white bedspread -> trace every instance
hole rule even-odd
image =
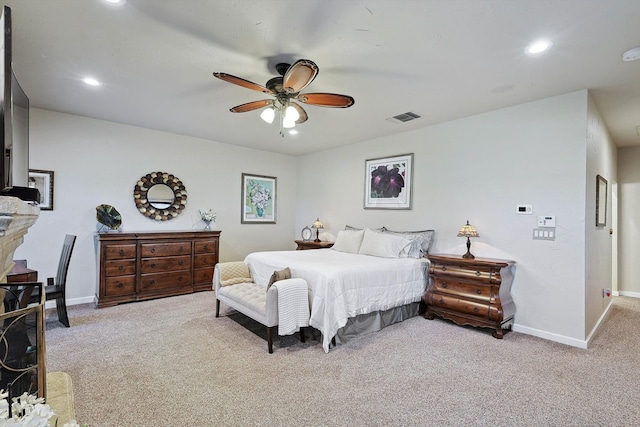
[[[331,339],[341,327],[346,324],[348,318],[380,310],[384,310],[413,302],[420,301],[426,289],[428,269],[428,261],[424,259],[403,258],[391,259],[340,252],[329,249],[315,250],[260,252],[249,254],[245,259],[255,282],[266,286],[274,271],[289,267],[291,271],[292,277],[305,279],[309,286],[309,298],[311,310],[309,325],[323,332],[323,351],[328,352]]]

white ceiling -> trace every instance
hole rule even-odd
[[[31,102],[31,106],[288,154],[299,155],[392,134],[581,89],[589,89],[618,147],[640,144],[640,61],[622,62],[622,53],[640,45],[640,0],[414,0],[207,0],[129,0],[122,6],[110,5],[101,0],[4,0],[12,8],[14,39],[14,69]],[[211,75],[215,71],[225,72],[263,85],[276,74],[273,64],[308,58],[320,66],[320,74],[304,92],[331,92],[354,96],[356,104],[347,110],[305,106],[310,120],[298,127],[299,135],[280,137],[277,124],[268,125],[259,119],[259,111],[231,114],[229,107],[265,98],[263,94],[218,80]],[[554,47],[545,54],[534,57],[523,54],[527,44],[537,38],[551,38]],[[411,110],[423,118],[399,125],[385,119]],[[80,79],[89,74],[105,83],[99,87],[86,87]]]

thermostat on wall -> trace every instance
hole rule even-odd
[[[525,215],[531,215],[532,213],[532,205],[516,205],[516,214]]]

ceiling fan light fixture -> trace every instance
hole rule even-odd
[[[282,122],[282,127],[288,129],[295,127],[295,120],[291,120],[285,117]]]
[[[267,123],[271,124],[274,120],[275,116],[275,111],[273,107],[269,107],[264,110],[263,111],[260,115],[261,119]]]
[[[285,113],[284,120],[287,121],[291,121],[295,123],[300,117],[300,115],[296,108],[290,105],[286,108]]]

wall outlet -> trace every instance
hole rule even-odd
[[[603,291],[603,298],[606,298],[611,297],[611,290],[606,288],[604,288]]]

